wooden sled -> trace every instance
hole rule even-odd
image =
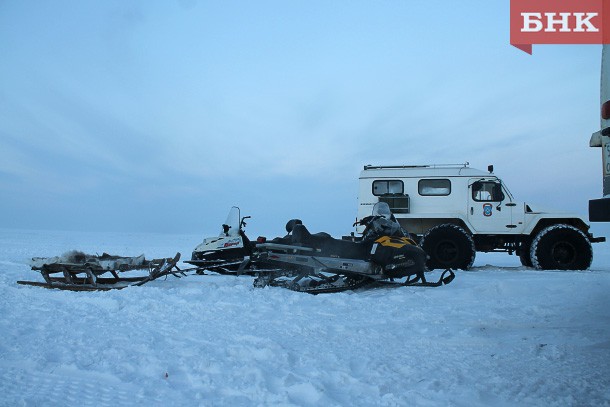
[[[146,260],[144,255],[133,257],[114,256],[105,253],[101,256],[85,254],[81,252],[69,252],[62,256],[49,258],[33,258],[31,264],[32,269],[40,272],[45,282],[25,281],[17,281],[18,284],[77,291],[99,291],[124,288],[130,286],[139,286],[156,279],[170,274],[179,277],[186,275],[176,266],[180,258],[180,252],[172,258],[166,258]],[[123,276],[123,273],[136,270],[146,270],[148,274],[134,277]],[[101,277],[107,273],[112,277]]]

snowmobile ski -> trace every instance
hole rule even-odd
[[[236,260],[232,261],[220,260],[217,261],[213,260],[205,261],[186,261],[185,262],[196,266],[196,273],[202,275],[207,273],[205,272],[214,272],[220,274],[227,275],[231,275],[248,274],[248,271],[240,274],[239,268],[243,262],[243,260]]]
[[[437,282],[432,282],[426,281],[425,275],[421,276],[415,276],[414,278],[408,277],[406,281],[401,285],[408,286],[435,287],[437,287],[451,283],[455,277],[455,273],[450,269],[445,269],[442,273]]]

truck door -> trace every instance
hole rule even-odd
[[[515,233],[516,226],[512,224],[512,211],[515,206],[506,195],[503,190],[501,182],[496,179],[470,179],[469,186],[468,218],[475,231],[479,233]]]

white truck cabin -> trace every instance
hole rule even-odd
[[[430,228],[444,222],[453,222],[457,219],[472,226],[476,231],[506,229],[506,233],[513,233],[519,225],[513,226],[510,207],[502,212],[502,205],[509,203],[514,205],[512,196],[497,177],[491,173],[468,167],[467,164],[396,166],[365,166],[360,175],[358,215],[359,220],[370,215],[374,204],[380,201],[387,202],[399,223],[412,234],[421,235]],[[476,222],[480,217],[486,222]],[[523,224],[523,219],[519,219],[521,228]],[[356,229],[360,234],[362,230]]]

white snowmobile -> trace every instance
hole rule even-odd
[[[253,256],[253,260],[258,267],[265,265],[267,269],[259,270],[254,285],[258,287],[271,286],[281,286],[292,290],[306,292],[314,294],[350,290],[376,281],[387,280],[394,284],[435,287],[450,283],[456,275],[449,269],[444,271],[437,282],[427,282],[425,276],[427,255],[409,236],[392,215],[387,203],[380,202],[375,205],[371,216],[362,219],[359,223],[365,226],[362,238],[350,240],[335,239],[326,233],[311,234],[299,220],[293,220],[287,223],[288,236],[256,245],[256,251]]]
[[[216,237],[204,238],[203,242],[194,248],[191,259],[184,262],[197,266],[199,270],[198,273],[202,273],[206,270],[213,271],[222,274],[234,274],[238,273],[240,264],[251,256],[254,245],[247,237],[244,230],[246,225],[245,220],[251,218],[250,216],[241,217],[240,211],[239,207],[234,206],[230,210],[226,220],[222,225],[221,233]]]

